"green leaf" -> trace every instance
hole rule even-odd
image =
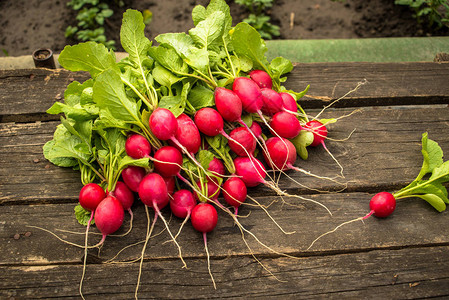
[[[314,136],[313,138],[313,133],[309,131],[301,130],[303,131],[300,131],[299,135],[294,138],[290,140],[292,142],[296,149],[297,153],[303,160],[307,160],[308,156],[308,152],[306,148],[308,146],[313,142]]]
[[[66,69],[72,71],[88,71],[93,79],[106,69],[116,66],[116,59],[114,53],[109,51],[104,45],[93,42],[86,42],[71,46],[70,45],[66,46],[60,54],[58,60],[61,65]]]
[[[161,45],[156,47],[151,47],[149,50],[149,55],[164,67],[176,74],[184,74],[188,73],[188,66],[172,47]]]
[[[209,65],[209,53],[206,48],[201,49],[197,48],[190,48],[190,49],[187,55],[184,60],[187,64],[196,70],[201,72],[205,75],[208,71]]]
[[[432,174],[428,180],[428,181],[432,181],[440,183],[447,182],[449,181],[449,160],[439,166],[434,168]]]
[[[120,120],[131,123],[135,123],[140,122],[140,116],[139,107],[136,102],[130,99],[126,95],[125,90],[119,74],[115,70],[109,69],[98,76],[93,87],[94,90],[93,97],[94,102],[102,109],[108,110],[113,117]]]
[[[163,86],[166,86],[170,88],[173,84],[183,79],[179,77],[178,77],[171,72],[165,68],[161,66],[156,66],[152,71],[152,73],[154,80],[158,83]]]
[[[292,71],[293,69],[293,65],[291,61],[283,57],[275,57],[271,62],[269,66],[271,71],[275,77],[279,78],[283,75]]]
[[[197,155],[197,159],[203,168],[207,170],[209,167],[210,162],[215,158],[213,157],[215,157],[213,153],[207,150],[200,150]]]
[[[177,117],[182,114],[185,108],[185,102],[182,98],[180,94],[175,96],[164,96],[160,99],[159,103],[159,107],[168,109]]]
[[[240,57],[232,56],[231,55],[231,59],[234,66],[244,72],[248,72],[253,69],[253,64],[252,60],[251,60],[245,56]]]
[[[74,208],[75,214],[75,216],[78,222],[82,225],[87,226],[89,221],[91,217],[92,212],[89,211],[85,209],[79,204]],[[91,225],[95,224],[95,222],[93,218],[92,217]]]
[[[189,34],[195,43],[199,48],[203,48],[209,50],[214,48],[216,49],[218,45],[216,44],[221,44],[222,42],[221,38],[223,34],[223,29],[224,25],[225,17],[224,13],[219,11],[215,11],[197,24],[196,27],[189,30]]]
[[[422,139],[422,150],[421,150],[423,157],[423,164],[420,172],[416,180],[420,180],[425,174],[433,172],[434,169],[442,164],[443,164],[443,152],[439,145],[435,141],[428,139],[428,134],[423,132]]]
[[[413,195],[420,198],[426,201],[430,204],[439,212],[441,212],[445,210],[446,208],[445,202],[439,197],[437,195],[433,194],[425,194],[421,195]]]
[[[262,69],[268,72],[269,71],[267,67],[268,62],[265,56],[267,49],[265,43],[261,38],[259,33],[252,27],[246,23],[240,23],[235,26],[234,31],[231,36],[231,41],[235,52],[240,56],[244,56],[252,60],[254,67],[258,69]]]
[[[194,42],[192,38],[184,32],[179,32],[181,33],[166,33],[158,35],[155,39],[160,44],[164,44],[169,46],[176,51],[179,56],[186,56],[188,53],[190,48],[194,46]]]
[[[198,110],[204,107],[210,107],[214,105],[215,104],[214,97],[214,92],[210,89],[201,85],[196,85],[195,87],[191,89],[189,94],[188,95],[188,100],[191,105],[197,110]]]
[[[143,66],[142,65],[142,61],[145,59],[149,49],[151,46],[151,42],[146,38],[144,33],[145,25],[143,21],[143,17],[141,13],[136,10],[128,9],[123,15],[122,25],[120,32],[120,37],[122,46],[125,51],[128,52],[130,60],[136,62],[139,67]]]
[[[139,167],[146,168],[149,166],[149,158],[147,158],[135,159],[128,156],[124,156],[120,161],[118,165],[118,170],[120,170],[120,171],[129,166],[135,166]]]
[[[80,161],[84,164],[90,160],[90,155],[86,153],[85,145],[83,148],[83,142],[77,137],[72,135],[64,139],[60,139],[54,140],[54,143],[47,144],[47,151],[44,152],[46,159],[55,164],[62,161],[60,159],[72,158]]]
[[[211,0],[206,8],[200,5],[195,6],[192,12],[192,17],[195,27],[202,21],[212,14],[216,12],[222,12],[225,16],[224,24],[223,26],[226,33],[231,29],[232,23],[232,18],[230,12],[230,8],[226,1],[222,0]]]
[[[45,158],[55,165],[61,167],[73,167],[78,165],[78,161],[75,159],[71,157],[57,157],[57,155],[55,152],[55,140],[51,140],[44,144],[43,149],[43,153]]]

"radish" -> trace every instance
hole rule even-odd
[[[173,195],[173,194],[175,190],[175,177],[173,176],[169,176],[171,177],[163,177],[163,178],[165,182],[167,187],[167,191],[169,195]]]
[[[242,112],[242,102],[238,95],[231,90],[222,87],[218,87],[215,89],[214,96],[215,104],[218,111],[223,118],[225,120],[229,122],[242,122],[241,118]]]
[[[265,179],[266,173],[265,169],[260,161],[255,158],[243,157],[238,157],[234,159],[234,163],[236,171],[236,175],[244,182],[247,187],[254,187],[262,183],[264,184],[266,183]]]
[[[250,78],[261,88],[266,88],[271,89],[272,87],[272,80],[269,74],[266,72],[262,70],[254,70],[249,73]]]
[[[127,185],[123,182],[121,181],[117,181],[114,191],[108,194],[113,196],[118,200],[119,200],[122,205],[123,209],[129,211],[131,215],[132,214],[130,210],[131,207],[134,201],[134,195]]]
[[[210,162],[207,170],[213,173],[214,175],[218,177],[222,177],[224,176],[226,172],[225,167],[222,161],[219,159],[215,157],[210,161]]]
[[[169,177],[177,175],[180,172],[183,161],[182,153],[176,148],[172,146],[162,146],[154,155],[154,165],[155,171],[164,177]]]
[[[103,242],[107,235],[111,234],[118,230],[121,226],[123,222],[124,218],[124,211],[122,206],[119,200],[112,196],[108,196],[100,203],[95,211],[95,223],[97,227],[103,235],[102,240]]]
[[[229,135],[233,140],[229,140],[228,144],[232,151],[236,153],[239,156],[248,156],[248,154],[253,155],[257,145],[256,140],[248,129],[244,127],[238,127],[231,131]]]
[[[285,92],[282,92],[278,94],[280,95],[282,99],[282,103],[283,109],[288,111],[289,112],[297,112],[298,109],[296,100],[290,94]]]
[[[95,210],[99,204],[106,196],[106,194],[104,190],[98,184],[94,183],[89,183],[89,184],[84,185],[79,194],[79,201],[81,206],[85,209],[89,211],[95,211]]]
[[[142,180],[139,185],[138,193],[141,200],[145,205],[151,207],[156,210],[159,210],[165,207],[169,202],[167,186],[162,176],[156,173],[148,173]]]
[[[252,126],[251,124],[250,130],[254,133],[255,137],[259,139],[260,138],[262,138],[262,129],[258,122],[253,121]]]
[[[182,189],[175,192],[171,201],[170,202],[170,207],[172,212],[176,217],[181,218],[188,218],[190,215],[192,210],[195,206],[197,203],[191,191],[184,189]]]
[[[154,135],[160,140],[165,141],[171,139],[175,136],[178,126],[176,118],[170,110],[163,108],[158,108],[154,110],[149,119],[149,126]]]
[[[293,168],[294,170],[293,164],[295,163],[297,156],[295,147],[289,140],[276,137],[270,137],[266,142],[267,149],[270,157],[270,160],[264,152],[263,155],[265,160],[270,167],[276,170],[284,170]]]
[[[179,142],[181,144],[186,148],[188,152],[193,154],[197,153],[201,145],[201,137],[198,128],[190,117],[183,113],[177,117],[177,129],[175,137]],[[182,151],[182,149],[177,146],[174,142],[170,140],[169,143],[176,147]]]
[[[146,173],[145,169],[141,167],[135,166],[129,166],[122,170],[121,175],[124,182],[128,187],[128,188],[134,192],[138,192],[139,185],[142,179],[145,177]]]
[[[222,116],[218,112],[212,108],[207,107],[201,109],[197,111],[194,117],[194,121],[198,128],[200,132],[206,135],[211,136],[215,136],[219,134],[226,134],[223,129],[224,124]]]
[[[237,77],[234,81],[232,89],[242,101],[243,109],[244,110],[249,113],[255,113],[259,112],[263,105],[262,94],[258,85],[252,80],[246,77]]]
[[[328,132],[326,127],[320,122],[316,120],[311,120],[305,124],[304,129],[312,132],[314,137],[313,142],[309,145],[312,146],[317,146],[321,144],[324,148],[325,147],[324,142],[327,136]]]
[[[207,233],[211,232],[215,228],[217,224],[218,219],[218,215],[216,210],[211,204],[205,203],[198,203],[193,209],[191,215],[191,221],[193,228],[203,234],[203,239],[207,256],[208,270],[215,289],[216,289],[216,285],[210,268],[210,256],[207,245]]]
[[[270,123],[272,133],[284,138],[293,138],[298,135],[302,128],[298,119],[293,115],[284,111],[282,111],[275,114],[272,119]]]
[[[261,90],[263,102],[263,105],[261,109],[262,113],[268,116],[271,116],[278,112],[282,110],[283,106],[283,100],[281,96],[275,91],[269,88],[262,88]]]
[[[247,189],[245,184],[241,178],[235,177],[230,177],[223,185],[223,196],[226,202],[230,205],[234,207],[236,216],[238,213],[238,208],[245,200],[247,196]]]
[[[128,156],[133,157],[131,158],[138,159],[150,156],[151,151],[151,146],[149,142],[146,138],[141,135],[137,134],[131,134],[127,139],[125,145],[125,150]]]
[[[369,204],[371,211],[370,213],[373,213],[376,217],[383,218],[387,217],[392,214],[395,209],[396,205],[396,200],[394,196],[390,193],[386,192],[380,192],[371,198]],[[370,215],[369,213],[368,216]]]

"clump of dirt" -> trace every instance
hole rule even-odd
[[[376,1],[356,0],[337,1],[325,0],[277,0],[269,12],[275,25],[280,26],[281,39],[324,39],[347,38],[400,37],[439,35],[449,35],[448,27],[439,30],[426,27],[417,23],[408,7],[395,5],[392,0],[380,0]],[[75,44],[75,40],[67,40],[64,35],[65,29],[68,25],[76,25],[76,13],[66,6],[67,1],[59,0],[1,0],[0,5],[0,56],[10,55],[14,56],[31,54],[35,50],[39,48],[50,48],[56,53],[61,51],[66,44]],[[146,30],[147,36],[152,39],[159,34],[169,32],[184,32],[193,27],[193,23],[191,19],[191,11],[198,4],[207,5],[210,0],[192,0],[188,1],[172,0],[157,1],[153,0],[125,0],[125,7],[112,7],[115,13],[105,24],[107,38],[116,40],[118,51],[122,50],[120,46],[119,31],[123,12],[128,8],[134,8],[142,11],[148,8],[153,14],[153,19]],[[227,1],[230,6],[234,24],[244,19],[248,13],[233,1]]]

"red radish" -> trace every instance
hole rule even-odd
[[[238,212],[238,208],[245,200],[247,196],[247,189],[245,184],[241,178],[235,177],[230,177],[223,185],[223,197],[227,203],[235,208],[235,214],[239,213]]]
[[[297,136],[301,130],[301,126],[299,120],[295,116],[290,113],[282,111],[275,114],[272,119],[270,123],[272,133],[284,138],[293,138]]]
[[[175,188],[175,177],[173,176],[169,176],[171,177],[163,177],[163,178],[165,182],[167,187],[167,191],[169,195],[173,195]]]
[[[138,192],[139,185],[142,179],[145,177],[146,173],[145,169],[141,167],[133,166],[129,166],[124,169],[121,173],[122,178],[126,185],[134,192]]]
[[[272,87],[272,80],[269,74],[262,70],[254,70],[249,73],[250,78],[261,88],[267,88],[271,89]]]
[[[266,145],[267,149],[270,159],[269,160],[266,154],[267,153],[263,153],[264,158],[268,165],[272,168],[276,170],[284,170],[294,168],[293,165],[296,161],[297,155],[295,147],[289,140],[276,137],[271,137],[266,141]]]
[[[136,159],[144,158],[149,156],[151,152],[151,146],[148,140],[144,137],[138,134],[131,134],[127,139],[125,145],[125,150],[128,156],[129,156]]]
[[[191,215],[191,222],[194,229],[200,232],[204,233],[208,233],[212,231],[216,227],[218,219],[218,215],[216,209],[211,204],[207,203],[198,203],[193,209]]]
[[[212,178],[206,181],[205,188],[207,189],[207,193],[203,192],[200,194],[197,192],[194,193],[195,199],[199,199],[201,201],[209,201],[207,200],[215,201],[217,200],[219,196],[221,191],[216,179]],[[198,181],[196,183],[200,191],[202,190],[201,183],[202,182]],[[207,196],[207,199],[204,199],[204,196]]]
[[[181,168],[183,162],[183,158],[181,152],[173,146],[162,146],[154,155],[154,167],[157,172],[164,177],[169,177],[174,176],[178,174]]]
[[[169,199],[168,195],[167,186],[162,176],[156,173],[149,173],[144,177],[140,183],[138,193],[141,200],[145,205],[151,207],[157,211],[163,208],[169,203]]]
[[[154,135],[160,140],[164,141],[172,138],[175,136],[178,126],[176,118],[170,110],[163,108],[156,108],[151,115],[149,121],[149,126]]]
[[[245,77],[237,77],[234,81],[233,86],[233,90],[242,101],[243,109],[244,110],[249,113],[255,113],[259,112],[263,105],[262,94],[258,85],[254,81],[249,78]]]
[[[234,122],[241,121],[242,109],[242,102],[240,98],[231,90],[221,87],[217,87],[214,94],[215,104],[218,111],[223,118],[225,120],[229,122]]]
[[[81,206],[85,209],[89,211],[95,211],[100,202],[106,197],[106,194],[104,190],[98,184],[94,183],[90,183],[88,184],[84,185],[79,194],[79,201]]]
[[[298,109],[296,100],[290,94],[285,92],[282,92],[278,94],[281,96],[283,102],[283,108],[291,112],[297,112]]]
[[[182,190],[179,190],[173,194],[173,198],[170,202],[170,207],[172,212],[176,217],[181,218],[187,218],[191,213],[192,209],[196,206],[197,202],[194,197],[192,193],[188,190],[184,189],[180,189]]]
[[[194,154],[197,153],[201,145],[201,137],[198,128],[190,117],[183,113],[177,117],[177,124],[178,124],[176,133],[175,137],[179,142],[181,144],[187,149],[187,151]],[[172,140],[168,142],[176,147],[177,146]],[[181,151],[183,149],[179,148]]]
[[[316,120],[312,120],[308,122],[305,124],[304,129],[312,132],[314,137],[313,142],[309,145],[312,146],[316,146],[320,145],[320,144],[324,146],[324,140],[326,139],[328,132],[326,127],[320,122]]]
[[[261,138],[262,134],[262,129],[258,122],[253,121],[252,125],[251,125],[250,129],[254,134],[256,137],[257,138]]]
[[[396,200],[394,196],[390,193],[386,192],[381,192],[372,197],[369,204],[371,211],[376,217],[383,218],[387,217],[392,214],[395,209],[396,205]]]
[[[216,176],[222,177],[224,176],[226,171],[223,162],[219,159],[214,157],[209,164],[209,165],[207,170],[211,172]]]
[[[124,218],[124,211],[120,201],[115,198],[111,196],[107,196],[98,206],[95,212],[95,223],[97,227],[103,235],[102,241],[106,236],[113,233],[118,230],[121,226],[123,222]]]
[[[207,107],[201,109],[197,111],[194,117],[194,121],[198,128],[200,132],[206,135],[211,136],[215,136],[223,132],[223,128],[224,124],[222,116],[218,112],[212,108]]]
[[[117,200],[119,200],[122,205],[123,209],[129,211],[134,201],[134,195],[133,193],[124,182],[118,181],[117,182],[115,188],[112,194]]]
[[[191,221],[193,228],[203,234],[203,239],[207,256],[208,270],[215,289],[216,287],[215,282],[211,272],[210,265],[210,257],[207,245],[207,233],[212,231],[216,227],[218,219],[218,215],[215,208],[211,204],[205,203],[198,203],[193,209],[191,215]]]
[[[252,156],[256,148],[257,144],[255,139],[251,133],[247,128],[243,127],[238,127],[231,131],[229,135],[233,140],[229,140],[228,144],[232,151],[236,153],[239,156],[248,156],[249,153]]]
[[[283,106],[283,100],[279,94],[275,91],[269,88],[262,88],[261,90],[263,101],[263,105],[261,109],[262,113],[268,116],[271,116],[278,112],[282,110]]]
[[[254,187],[262,183],[265,184],[266,171],[264,167],[260,161],[255,158],[243,157],[238,157],[234,159],[234,163],[236,171],[235,174],[240,177],[247,187]]]

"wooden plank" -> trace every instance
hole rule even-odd
[[[449,238],[447,231],[448,212],[438,213],[424,201],[419,199],[400,200],[393,215],[386,219],[371,218],[363,222],[353,222],[315,242],[312,248],[307,249],[317,237],[344,222],[364,216],[369,210],[369,200],[374,194],[360,193],[338,193],[340,194],[310,195],[306,197],[322,203],[334,213],[331,217],[322,206],[309,202],[285,198],[286,204],[276,197],[257,197],[260,203],[267,205],[274,200],[279,200],[270,206],[268,211],[278,224],[292,234],[284,234],[261,209],[253,206],[244,206],[240,208],[240,220],[241,224],[267,246],[272,247],[273,251],[259,244],[250,234],[246,233],[246,239],[254,254],[266,257],[280,256],[275,251],[297,256],[308,256],[371,251],[375,249],[396,249],[406,247],[423,247],[433,245],[449,245]],[[75,264],[82,260],[84,253],[83,249],[65,244],[47,232],[32,226],[44,228],[71,242],[83,245],[85,228],[75,221],[73,208],[76,204],[47,204],[49,205],[0,206],[0,214],[5,217],[0,225],[0,241],[3,246],[0,252],[0,265],[30,265]],[[224,211],[219,210],[219,221],[216,229],[207,235],[210,255],[216,259],[232,256],[249,256],[250,252],[242,239],[240,231],[233,221]],[[99,255],[96,249],[89,252],[92,258],[105,261],[115,256],[120,249],[141,242],[145,239],[147,222],[143,205],[137,201],[133,209],[135,217],[132,232],[124,237],[108,237]],[[147,258],[162,260],[172,259],[177,260],[178,252],[173,243],[167,242],[170,238],[161,220],[156,223],[154,233],[161,233],[150,240],[146,254]],[[187,258],[205,257],[201,234],[195,232],[189,221],[177,239],[182,248],[182,257]],[[125,250],[117,259],[121,261],[131,260],[140,256],[143,244],[141,243]],[[170,229],[175,235],[183,221],[174,217],[170,221]],[[95,245],[101,238],[96,229],[92,228],[88,245]],[[129,227],[129,216],[127,215],[123,226],[117,234],[123,234]],[[170,219],[169,209],[165,208],[164,213],[166,220]],[[71,234],[60,230],[76,232],[81,234]],[[150,209],[151,220],[155,213]]]
[[[328,104],[330,100],[340,97],[355,87],[357,83],[365,79],[369,82],[345,99],[339,102],[335,107],[385,105],[422,104],[449,103],[449,88],[447,84],[449,77],[449,65],[430,62],[420,63],[326,63],[298,64],[288,76],[286,87],[301,92],[309,83],[311,87],[308,96],[303,98],[302,105],[306,108],[316,108]],[[49,116],[44,113],[57,99],[58,95],[62,96],[66,86],[73,80],[83,81],[89,78],[88,74],[83,72],[73,73],[62,69],[54,70],[32,69],[28,70],[0,70],[0,88],[3,92],[0,96],[0,115],[2,122],[43,120],[45,115],[46,120],[57,119],[57,116]]]
[[[217,286],[217,291],[212,286],[204,258],[194,258],[186,260],[190,269],[182,269],[177,261],[169,260],[151,260],[144,263],[138,297],[148,299],[193,299],[230,298],[235,299],[262,298],[299,299],[384,298],[382,299],[443,297],[449,297],[449,247],[445,247],[415,248],[303,258],[296,262],[286,258],[262,258],[262,263],[274,273],[281,282],[271,276],[249,257],[226,257],[211,261],[211,267]],[[20,266],[0,267],[0,295],[4,298],[28,298],[32,297],[53,298],[79,298],[78,288],[81,275],[81,264],[73,265]],[[83,295],[88,298],[122,299],[133,298],[137,280],[138,264],[88,265],[83,286]]]
[[[432,139],[438,141],[445,152],[449,149],[448,125],[449,121],[449,107],[433,107],[429,108],[383,109],[366,109],[330,126],[329,138],[340,139],[349,135],[352,130],[356,129],[350,139],[343,142],[327,141],[328,148],[344,167],[345,180],[340,180],[348,183],[348,191],[374,191],[384,189],[391,190],[398,189],[414,179],[418,173],[422,163],[422,159],[420,142],[422,133],[427,131]],[[56,167],[45,160],[41,151],[43,143],[51,139],[55,126],[60,122],[39,122],[22,124],[3,123],[0,127],[0,203],[46,203],[76,201],[81,184],[78,173],[68,169]],[[309,161],[298,160],[296,165],[318,175],[332,177],[339,174],[340,169],[322,147],[311,149]],[[320,190],[339,189],[343,186],[327,180],[321,180],[298,173],[289,170],[290,175],[305,185]],[[284,178],[281,182],[281,187],[292,193],[311,193],[308,189]],[[250,191],[252,195],[273,193],[266,188],[257,188]],[[338,117],[349,112],[341,110],[328,112],[327,117]]]

